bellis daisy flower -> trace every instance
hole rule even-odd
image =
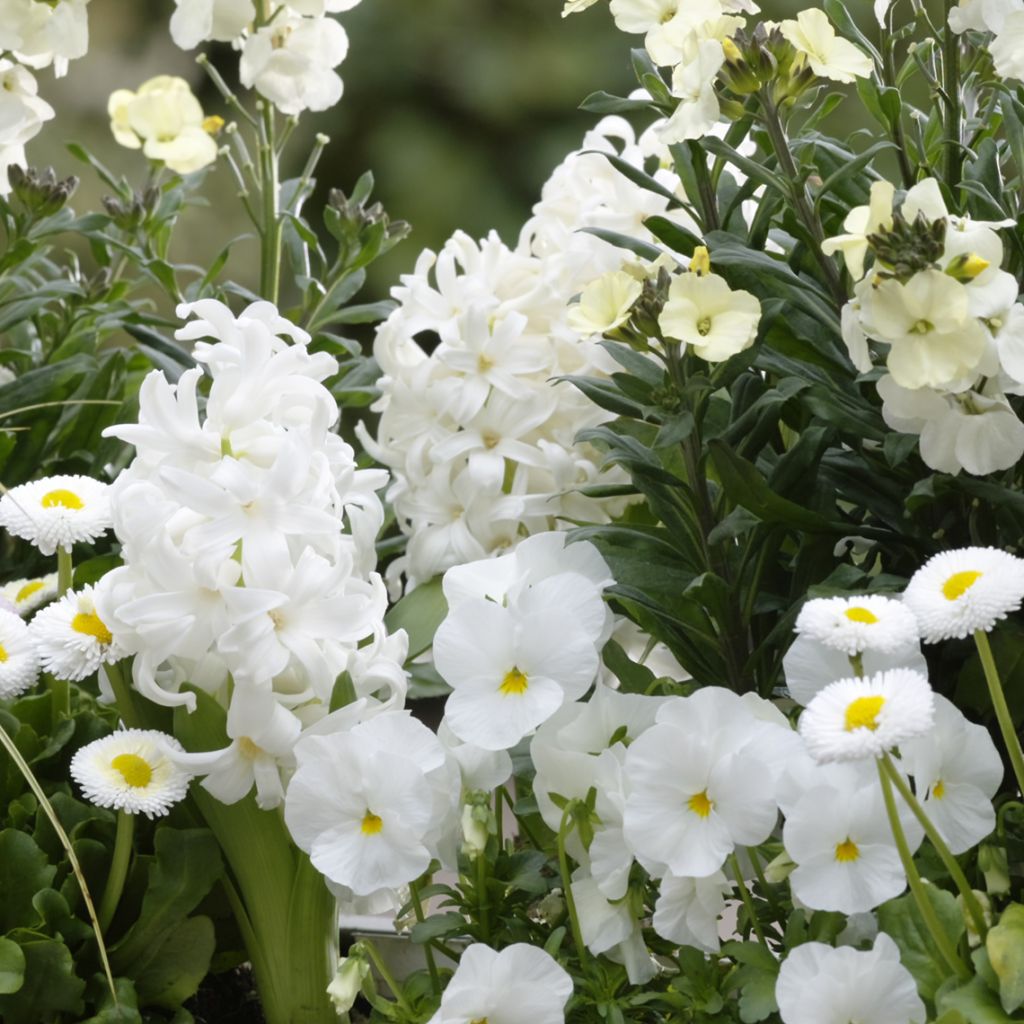
[[[186,795],[191,776],[171,758],[171,752],[182,750],[181,746],[173,737],[154,730],[122,729],[109,736],[88,744],[77,751],[70,764],[71,775],[81,788],[86,799],[95,804],[132,814],[142,813],[151,818],[163,816]]]
[[[69,552],[76,543],[94,541],[112,526],[107,484],[84,476],[55,476],[27,483],[10,489],[0,499],[0,524],[13,535],[29,541],[45,555],[53,555],[59,547]]]
[[[796,621],[796,631],[850,656],[858,655],[868,650],[890,653],[913,646],[918,639],[916,619],[907,607],[899,600],[874,594],[851,598],[837,597],[811,600],[805,603]]]
[[[16,579],[4,584],[0,591],[0,595],[10,601],[21,615],[26,615],[56,597],[58,588],[58,573],[51,573],[41,577]]]
[[[40,659],[44,668],[58,678],[75,681],[84,679],[96,672],[101,665],[115,663],[126,655],[97,611],[94,601],[94,587],[86,586],[81,591],[72,592],[38,612],[31,621],[29,628],[38,649]]]
[[[800,717],[799,728],[811,755],[819,762],[841,761],[880,756],[906,740],[922,735],[931,728],[934,714],[934,694],[926,678],[919,673],[908,669],[895,669],[864,678],[851,678],[833,682],[816,695]]]
[[[18,614],[0,609],[0,699],[5,699],[19,695],[33,686],[37,680],[39,672],[39,660],[35,645],[28,628]]]
[[[978,630],[988,632],[999,621],[1020,607],[1024,596],[1024,560],[995,548],[970,547],[940,553],[932,557],[911,579],[902,598],[917,619],[922,639],[928,644],[952,638],[963,638]]]

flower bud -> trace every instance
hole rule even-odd
[[[360,954],[347,957],[341,957],[333,978],[327,988],[327,992],[338,1015],[347,1013],[353,1006],[369,973],[369,964]]]

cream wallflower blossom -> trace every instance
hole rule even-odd
[[[598,0],[566,0],[562,12],[562,17],[565,18],[572,14],[580,12],[592,6]]]
[[[889,230],[892,226],[893,203],[895,192],[894,186],[887,181],[882,180],[871,183],[869,204],[853,208],[844,221],[844,234],[826,239],[822,244],[822,250],[827,256],[842,251],[847,269],[855,281],[864,276],[864,262],[868,252],[867,236],[882,230]]]
[[[5,700],[19,695],[29,689],[36,683],[39,673],[39,658],[31,633],[19,615],[5,610],[0,610],[0,700]]]
[[[112,526],[107,484],[84,476],[55,476],[34,481],[9,489],[0,500],[0,524],[13,535],[29,541],[44,555],[53,555],[58,547],[70,552],[74,544],[95,541]]]
[[[16,579],[3,585],[0,594],[11,602],[21,616],[26,616],[57,596],[58,582],[58,573],[50,573],[41,577]]]
[[[633,306],[642,293],[642,282],[628,272],[620,270],[607,273],[593,281],[582,290],[578,304],[571,306],[566,320],[573,329],[586,336],[603,333],[619,326],[627,320]]]
[[[918,639],[916,620],[900,600],[877,595],[865,595],[849,598],[842,597],[813,599],[805,603],[798,616],[795,627],[797,634],[806,635],[828,646],[852,656],[868,650],[891,653],[915,646]]]
[[[720,362],[750,347],[755,341],[761,314],[760,302],[749,292],[731,289],[724,278],[712,273],[700,274],[692,271],[675,277],[669,288],[668,299],[659,318],[659,325],[665,334],[690,346],[696,355],[711,362]]]
[[[38,95],[38,85],[32,74],[25,67],[6,59],[0,59],[0,123],[4,126],[2,142],[0,142],[0,196],[9,193],[8,169],[13,165],[22,166],[26,165],[25,144],[38,134],[44,122],[56,116],[53,108]]]
[[[71,759],[70,772],[88,800],[96,805],[134,814],[142,813],[151,818],[163,816],[186,796],[190,775],[176,764],[171,755],[182,748],[175,738],[155,730],[123,729],[80,748]]]
[[[925,677],[911,669],[894,669],[865,678],[848,678],[831,683],[815,696],[801,715],[799,729],[812,756],[819,762],[843,761],[880,756],[903,742],[926,733],[932,726],[934,711],[933,692]]]
[[[851,83],[858,77],[869,77],[874,67],[870,58],[850,42],[838,36],[824,11],[818,8],[812,8],[800,12],[795,20],[786,20],[781,23],[782,34],[805,58],[817,76],[840,82]]]
[[[238,38],[255,19],[256,10],[253,0],[175,0],[176,8],[170,23],[170,31],[175,44],[182,49],[190,50],[207,40],[230,42]]]
[[[101,665],[115,663],[127,654],[116,641],[107,625],[98,615],[93,598],[93,586],[86,586],[81,591],[69,593],[59,600],[38,611],[29,624],[43,667],[57,678],[76,681],[84,679],[96,672]]]
[[[1024,598],[1024,560],[994,548],[969,547],[939,553],[931,558],[912,577],[902,597],[917,619],[921,635],[926,644],[952,638],[963,638],[978,630],[989,631],[1010,613],[1019,609]]]
[[[673,70],[671,93],[680,102],[671,117],[658,128],[658,137],[664,144],[669,145],[691,139],[699,139],[709,133],[720,118],[720,106],[715,89],[716,78],[725,60],[724,46],[716,39],[700,39],[694,41],[683,55],[683,59]]]

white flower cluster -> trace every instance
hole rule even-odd
[[[959,0],[958,4],[950,9],[948,22],[951,29],[958,34],[970,31],[991,33],[993,37],[988,45],[996,72],[1000,77],[1024,80],[1024,2],[1020,0]]]
[[[590,484],[623,484],[627,478],[618,469],[601,470],[599,453],[590,445],[576,442],[577,433],[611,418],[568,383],[552,383],[563,374],[602,376],[613,365],[594,337],[601,332],[570,316],[569,301],[601,272],[621,270],[624,252],[583,229],[599,228],[649,240],[644,218],[666,212],[667,199],[634,184],[612,166],[603,153],[616,153],[638,168],[658,144],[648,135],[638,141],[624,119],[605,118],[552,174],[514,249],[493,234],[478,243],[459,232],[437,254],[426,250],[392,294],[400,304],[378,332],[373,352],[383,371],[377,437],[360,434],[366,449],[391,470],[394,481],[388,495],[409,545],[406,558],[396,565],[414,585],[458,564],[480,558],[516,543],[522,536],[564,527],[569,521],[605,522],[623,508],[623,499],[587,497],[579,491]],[[681,190],[675,174],[660,170],[659,178],[669,190]]]
[[[322,111],[336,105],[342,94],[343,82],[335,70],[348,53],[348,37],[340,23],[328,15],[349,10],[357,5],[360,0],[288,0],[284,3],[269,3],[264,0],[176,0],[176,9],[170,22],[171,36],[180,48],[190,50],[207,41],[231,42],[241,52],[239,76],[244,87],[255,89],[285,115],[296,115],[305,110]]]
[[[856,283],[853,300],[842,311],[843,336],[855,366],[864,373],[874,365],[869,340],[887,345],[886,374],[877,383],[886,422],[895,430],[920,435],[921,458],[933,469],[982,475],[1011,467],[1024,455],[1024,427],[1005,396],[1024,393],[1024,314],[1015,277],[1001,269],[1004,248],[996,230],[1013,222],[980,222],[949,214],[936,180],[928,178],[909,189],[899,207],[894,207],[895,189],[883,180],[872,185],[870,205],[853,209],[845,220],[845,233],[825,241],[826,253],[841,252]],[[874,252],[874,265],[864,270],[869,249]]]
[[[179,340],[196,341],[195,356],[212,378],[201,414],[203,367],[187,371],[173,386],[156,370],[142,383],[139,423],[110,428],[109,433],[135,445],[137,457],[111,488],[110,501],[124,564],[102,578],[93,596],[99,624],[122,656],[133,655],[133,681],[140,692],[157,703],[195,708],[196,696],[180,687],[186,682],[211,694],[226,708],[230,747],[190,759],[192,769],[208,775],[205,785],[223,801],[239,800],[256,783],[260,804],[274,807],[284,795],[279,768],[292,766],[292,749],[301,729],[327,716],[337,677],[347,672],[358,696],[399,705],[404,697],[405,634],[386,635],[382,622],[387,594],[375,568],[374,540],[384,516],[376,491],[387,481],[381,470],[357,470],[353,449],[331,430],[338,417],[337,404],[321,382],[337,370],[333,357],[307,350],[308,336],[266,303],[254,303],[236,317],[220,302],[205,300],[179,308],[179,315],[197,317],[177,332]]]

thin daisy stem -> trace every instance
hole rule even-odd
[[[946,934],[926,891],[924,884],[917,870],[899,817],[892,785],[880,761],[878,771],[887,814],[894,839],[917,908],[946,966],[964,981],[969,980],[971,972],[958,955],[955,948]]]
[[[570,920],[571,929],[581,967],[586,969],[588,961],[588,954],[582,938],[582,933],[574,897],[571,886],[571,877],[565,843],[571,824],[571,805],[567,805],[562,816],[556,840],[559,867],[566,904]]]
[[[976,630],[974,636],[989,692],[1003,738],[1007,748],[1017,783],[1018,791],[1024,794],[1024,754],[1004,694],[999,674],[987,635],[983,630]]]
[[[72,552],[61,547],[57,547],[58,576],[58,588],[57,599],[62,598],[73,586],[73,559]]]
[[[94,933],[105,978],[115,1007],[120,1005],[110,966],[106,947],[94,904],[82,868],[68,836],[60,822],[50,802],[31,769],[6,730],[0,724],[0,742],[29,785],[52,826],[66,853],[70,867],[78,883]]]
[[[424,952],[432,987],[435,995],[439,998],[442,990],[439,975],[430,940],[424,944]],[[412,881],[410,885],[410,892],[414,913],[418,923],[422,923],[426,920],[420,894],[419,881]]]
[[[922,826],[926,834],[952,877],[960,892],[965,906],[973,921],[975,930],[983,941],[988,931],[983,912],[965,875],[956,859],[902,775],[898,771],[889,754],[884,753],[881,762],[881,767]]]
[[[730,854],[729,860],[736,878],[737,886],[752,927],[761,945],[770,953],[772,953],[757,916],[756,911],[751,894],[743,878],[743,874],[738,857],[735,853]]]
[[[134,829],[134,816],[120,809],[118,813],[114,849],[106,884],[101,900],[99,911],[99,924],[105,933],[113,919],[124,887],[132,852],[132,844]]]
[[[414,1012],[405,998],[399,985],[377,950],[371,941],[364,939],[359,943],[359,947],[365,950],[381,978],[391,991],[398,1006],[407,1014],[414,1017]]]

